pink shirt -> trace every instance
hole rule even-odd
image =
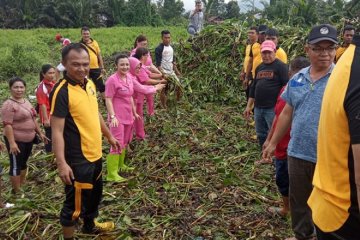
[[[129,125],[133,124],[134,119],[133,115],[131,102],[131,98],[135,91],[145,94],[149,94],[157,92],[154,86],[148,86],[140,84],[129,72],[126,77],[127,81],[120,80],[120,75],[116,72],[107,79],[106,84],[105,93],[105,97],[112,98],[112,102],[116,118],[118,119],[121,124]]]
[[[19,103],[13,100],[7,99],[3,104],[1,109],[1,113],[3,125],[11,125],[13,129],[13,133],[14,135],[15,141],[22,142],[32,142],[35,136],[35,131],[36,127],[34,121],[35,116],[36,118],[36,112],[31,103],[27,100],[23,103]]]
[[[145,65],[149,67],[149,66],[153,65],[152,59],[151,57],[150,50],[148,53],[148,57],[146,62]],[[131,50],[130,56],[134,56],[136,52],[137,48],[133,48],[135,49]]]

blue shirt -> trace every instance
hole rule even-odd
[[[288,156],[290,156],[316,163],[317,153],[317,136],[322,100],[324,92],[327,82],[334,67],[334,63],[327,74],[320,79],[313,83],[310,77],[310,67],[305,68],[298,72],[288,83],[284,92],[281,96],[293,109],[291,132],[291,138],[288,147]]]

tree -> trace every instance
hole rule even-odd
[[[233,0],[226,4],[226,12],[224,16],[224,17],[229,19],[232,18],[239,18],[240,16],[240,8],[237,1]]]
[[[184,5],[182,1],[178,0],[164,0],[162,1],[158,1],[159,4],[160,2],[160,6],[159,11],[162,18],[166,21],[170,21],[173,19],[180,19],[184,11]]]

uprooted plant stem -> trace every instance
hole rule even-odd
[[[177,109],[159,110],[154,118],[147,119],[147,131],[150,137],[144,142],[133,142],[131,151],[126,160],[137,169],[132,173],[122,173],[130,179],[124,184],[105,183],[104,196],[100,211],[100,220],[115,220],[117,230],[100,239],[192,239],[199,237],[206,239],[280,239],[288,233],[288,224],[286,220],[275,217],[266,212],[266,207],[277,204],[278,197],[273,177],[274,171],[272,166],[255,166],[254,161],[259,157],[258,144],[250,139],[255,130],[247,125],[240,114],[240,108],[219,106],[214,104],[206,104],[195,108],[182,102]],[[0,212],[0,238],[13,239],[23,238],[34,239],[56,239],[61,232],[58,217],[64,196],[63,187],[57,175],[56,168],[50,157],[40,154],[30,160],[30,170],[24,198],[16,201],[16,209]],[[93,239],[97,237],[78,234],[79,239]],[[7,160],[5,154],[1,156],[3,162]],[[105,155],[108,150],[107,144],[103,151]],[[6,192],[5,197],[11,196]]]

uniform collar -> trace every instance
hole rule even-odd
[[[74,86],[78,85],[83,88],[85,87],[88,81],[85,77],[84,82],[84,84],[81,83],[72,79],[68,76],[65,74],[64,79],[69,83]]]

